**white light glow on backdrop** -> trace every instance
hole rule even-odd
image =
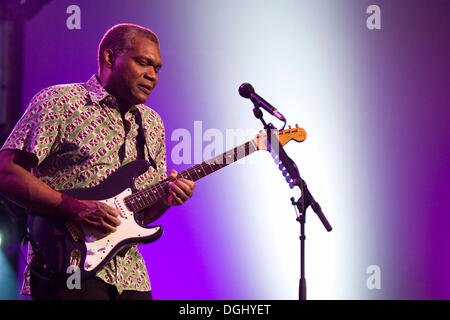
[[[293,126],[297,123],[307,131],[308,137],[304,143],[290,142],[285,149],[296,162],[311,191],[321,205],[334,230],[328,234],[313,212],[308,210],[306,229],[306,273],[309,299],[328,299],[365,298],[369,293],[366,287],[366,266],[380,262],[366,258],[374,244],[367,213],[373,207],[360,186],[364,184],[365,158],[370,156],[361,134],[364,123],[360,121],[361,97],[357,72],[357,45],[348,32],[346,23],[351,5],[335,1],[237,1],[173,0],[165,2],[147,2],[138,15],[128,4],[119,20],[114,6],[105,6],[105,26],[126,21],[148,25],[160,35],[164,66],[158,87],[149,100],[165,121],[167,141],[176,129],[185,128],[194,136],[195,120],[202,121],[203,132],[216,128],[225,135],[226,129],[240,129],[257,133],[262,125],[253,117],[251,102],[238,96],[238,86],[244,82],[250,82],[261,96],[279,108]],[[167,228],[163,239],[142,249],[148,264],[156,298],[229,299],[296,299],[298,295],[299,267],[299,228],[289,198],[300,194],[290,190],[268,154],[253,154],[243,165],[236,164],[198,183],[195,197],[189,203],[163,216],[159,222]],[[69,43],[75,43],[77,35],[84,41],[93,34],[90,30],[84,34],[72,33]],[[365,13],[351,13],[350,20],[365,22]],[[28,59],[41,68],[48,57],[43,53],[41,60]],[[247,136],[234,144],[224,140],[223,147],[236,145],[248,140]],[[193,138],[192,153],[199,146]],[[90,12],[88,2],[79,5]],[[41,74],[32,68],[30,74]],[[26,83],[34,83],[31,75]],[[178,171],[184,167],[173,165]],[[52,84],[55,79],[45,78]],[[56,31],[56,39],[62,35]]]
[[[258,132],[262,125],[253,117],[251,103],[238,95],[237,89],[242,82],[251,82],[258,93],[280,109],[292,125],[297,123],[308,132],[308,139],[300,144],[291,142],[286,146],[334,229],[328,234],[310,209],[306,226],[306,272],[309,299],[348,299],[399,297],[430,297],[428,290],[440,289],[433,298],[449,293],[445,285],[445,260],[440,249],[446,239],[444,215],[435,220],[421,213],[444,210],[445,190],[440,169],[446,144],[437,138],[446,136],[446,90],[437,90],[445,84],[447,29],[444,5],[418,1],[378,1],[383,11],[382,30],[368,30],[366,23],[369,1],[301,0],[262,1],[238,0],[97,1],[77,0],[82,13],[81,30],[68,30],[66,9],[73,1],[52,1],[27,23],[24,50],[23,108],[41,88],[58,83],[85,81],[96,69],[96,48],[103,32],[115,23],[130,22],[148,26],[160,36],[164,65],[158,86],[148,103],[162,115],[169,137],[178,127],[193,130],[196,121],[202,121],[203,131],[215,129],[224,134],[227,128]],[[186,205],[172,210],[158,221],[167,228],[161,241],[142,247],[143,256],[147,260],[155,299],[296,299],[299,273],[299,230],[289,198],[299,194],[289,189],[267,153],[249,156],[245,163],[233,165],[197,183],[195,197]],[[367,289],[368,270],[376,270],[378,265],[383,274],[381,290]],[[431,194],[420,206],[413,199],[418,187],[427,185]],[[248,136],[239,141],[223,141],[224,146],[232,146],[247,140]],[[168,160],[169,169],[184,169]],[[423,132],[433,132],[432,140]]]
[[[331,299],[364,298],[368,292],[365,286],[365,254],[372,246],[369,233],[366,243],[361,243],[360,226],[364,222],[359,215],[363,207],[370,205],[358,201],[359,172],[365,169],[359,164],[357,155],[367,152],[354,134],[359,123],[357,106],[359,99],[352,64],[354,57],[350,50],[353,45],[351,37],[346,37],[342,25],[345,7],[337,2],[285,1],[278,2],[232,1],[207,6],[202,1],[190,3],[194,19],[199,26],[209,26],[198,33],[196,48],[205,60],[201,78],[206,84],[215,81],[203,98],[207,101],[214,101],[214,108],[207,109],[209,123],[227,128],[254,128],[256,133],[262,126],[253,116],[251,102],[240,97],[236,91],[242,82],[251,82],[258,93],[278,108],[288,119],[291,125],[298,124],[308,132],[308,139],[302,145],[291,141],[285,148],[297,164],[311,191],[321,205],[334,230],[328,234],[310,208],[307,213],[306,236],[306,274],[309,299]],[[233,188],[234,203],[227,208],[230,228],[245,233],[229,242],[236,250],[230,260],[245,262],[248,271],[242,278],[248,288],[247,293],[255,299],[294,299],[298,298],[299,262],[299,228],[289,197],[299,197],[299,192],[290,190],[268,154],[258,157],[258,161],[238,166],[228,172]],[[279,125],[266,114],[265,119]]]

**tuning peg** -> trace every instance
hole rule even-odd
[[[288,175],[284,178],[286,178],[286,182],[290,183],[292,180],[290,176]]]
[[[295,188],[294,187],[294,182],[293,181],[289,183],[290,190],[291,189]]]
[[[282,175],[285,177],[289,176],[288,175],[287,170],[285,169],[282,170]]]
[[[295,126],[297,129],[299,127],[297,123]]]
[[[278,168],[280,169],[278,170],[283,170],[284,168],[283,164],[281,163],[280,163]]]
[[[288,128],[291,129],[291,125],[288,125]]]

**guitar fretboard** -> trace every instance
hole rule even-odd
[[[196,165],[178,174],[178,177],[182,177],[189,180],[196,181],[254,152],[259,150],[253,140],[251,140],[235,148],[213,158]],[[169,188],[168,184],[176,179],[167,178],[147,188],[138,191],[124,198],[124,202],[128,209],[134,212],[138,212],[150,206],[160,199],[168,196],[169,192]]]

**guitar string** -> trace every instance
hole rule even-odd
[[[258,149],[253,140],[251,140],[235,148],[204,162],[186,170],[180,174],[182,176],[187,174],[192,181],[194,172],[197,176],[197,180],[202,177],[197,173],[201,171],[197,169],[199,168],[202,170],[205,176],[218,170],[250,154]],[[175,179],[165,179],[150,187],[139,191],[124,198],[124,202],[128,207],[134,203],[136,203],[142,207],[149,205],[153,201],[157,200],[158,196],[161,197],[167,194],[164,189],[164,186]],[[233,161],[227,163],[226,159],[232,157],[231,152],[233,152]],[[226,161],[222,160],[220,164],[215,162],[221,157]],[[211,172],[206,172],[205,169],[206,165],[210,168]],[[239,151],[243,149],[244,153],[239,158]],[[144,203],[146,199],[148,202],[149,195],[151,199],[149,203]],[[155,189],[157,194],[156,198],[152,198],[155,193]],[[158,189],[159,187],[163,193],[161,195]],[[143,201],[144,206],[138,202]],[[209,161],[213,161],[212,163],[208,163]],[[219,167],[214,167],[216,165]]]
[[[215,161],[212,163],[205,162],[191,168],[182,173],[181,176],[188,174],[191,180],[192,178],[192,174],[196,172],[197,179],[201,177],[197,172],[201,172],[196,168],[201,168],[205,175],[209,174],[229,164],[226,161],[226,155],[228,152],[228,158],[232,157],[231,156],[231,151],[233,151],[233,162],[238,160],[242,158],[242,157],[239,157],[239,151],[244,149],[244,153],[243,156],[244,157],[257,150],[257,148],[253,140],[248,142],[210,160],[219,159],[221,155],[225,160],[224,164],[222,160],[222,164],[214,163],[218,161]],[[155,192],[151,193],[149,192],[157,190],[160,188],[163,192],[161,194],[157,191],[157,195],[164,196],[166,193],[163,187],[164,184],[168,183],[171,179],[167,179],[148,188],[140,191],[129,196],[124,199],[125,204],[128,206],[136,202],[139,206],[144,207],[159,198],[151,198],[150,203],[145,203],[144,199],[148,200],[148,195],[152,196],[155,195]],[[207,173],[205,170],[205,166],[209,166],[211,172]],[[143,200],[144,206],[139,203]],[[250,149],[250,146],[253,146],[253,150]],[[219,165],[219,167],[214,167],[214,165]]]
[[[159,183],[151,187],[129,196],[130,202],[137,202],[138,206],[142,200],[145,205],[149,205],[142,199],[148,199],[148,195],[152,194],[148,192],[154,191],[155,187],[156,189],[160,188],[163,192],[163,196],[165,194],[163,186]],[[209,166],[211,170],[210,174],[211,173],[221,168],[221,166],[217,168],[212,167],[217,163],[210,164],[205,162],[187,170],[180,175],[183,176],[189,175],[191,180],[194,172],[197,176],[197,179],[201,177],[199,175],[197,172],[201,171],[196,169],[200,167],[205,174],[209,174],[204,170],[205,166]],[[236,161],[240,159],[239,154],[239,150],[245,149],[243,157],[256,150],[250,150],[249,143],[253,144],[254,149],[256,149],[253,140],[240,146],[235,148],[229,152],[228,157],[229,159],[231,156],[231,151],[233,151],[233,161]],[[130,204],[129,203],[128,199],[125,199],[126,204]],[[224,166],[230,164],[225,162],[225,164],[222,163]],[[215,159],[220,158],[220,155],[214,158]],[[154,201],[158,198],[150,200]],[[158,191],[158,195],[162,196],[161,195]],[[225,152],[222,156],[226,155]],[[166,180],[162,182],[167,182]]]

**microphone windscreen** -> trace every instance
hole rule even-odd
[[[255,93],[255,91],[251,84],[247,83],[244,83],[240,85],[239,89],[239,93],[242,97],[246,98],[250,98],[250,95],[253,93]]]

